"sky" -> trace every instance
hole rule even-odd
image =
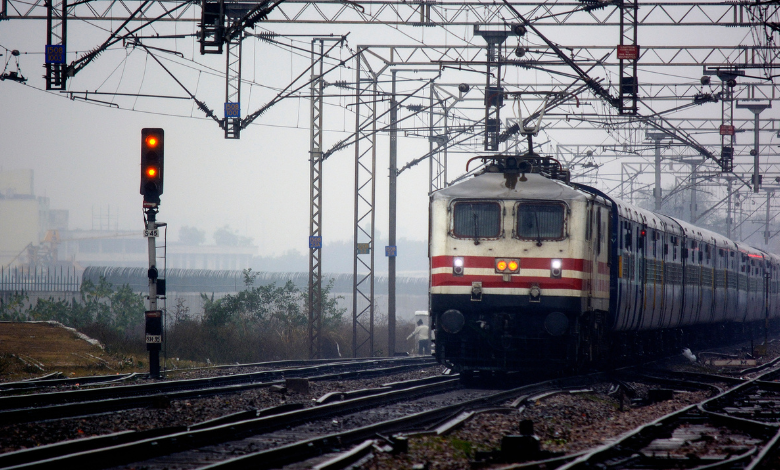
[[[93,95],[92,99],[118,103],[121,110],[43,90],[43,55],[46,21],[0,21],[0,61],[8,72],[17,68],[17,58],[8,55],[10,50],[19,50],[18,65],[28,84],[0,81],[0,170],[34,169],[36,195],[50,198],[52,208],[70,210],[70,229],[89,229],[95,225],[95,214],[110,212],[120,230],[143,230],[142,198],[139,193],[141,128],[157,127],[165,129],[165,191],[157,220],[168,222],[169,234],[175,240],[180,227],[193,226],[205,231],[208,239],[217,228],[228,226],[240,235],[252,238],[260,255],[271,256],[290,250],[307,251],[309,228],[309,102],[305,97],[287,99],[275,105],[242,132],[240,140],[226,140],[217,124],[200,112],[191,100]],[[141,93],[186,97],[186,92],[143,49],[119,44],[101,55],[69,81],[69,91]],[[244,40],[242,115],[260,108],[300,74],[307,76],[309,38],[279,39],[304,50],[277,46],[255,39]],[[221,117],[225,85],[223,77],[225,56],[200,56],[194,37],[174,40],[146,40],[147,45],[181,52],[183,58],[160,52],[155,53],[182,83]],[[273,26],[273,31],[298,34],[349,34],[347,46],[334,48],[331,61],[348,57],[358,44],[440,44],[467,41],[482,45],[481,38],[473,39],[467,26],[446,33],[436,28],[392,28],[348,26]],[[353,234],[355,153],[353,146],[333,154],[325,163],[323,182],[323,242],[350,240]],[[428,195],[428,164],[422,163],[403,173],[398,180],[398,237],[421,241],[427,238]],[[326,99],[324,149],[351,135],[355,124],[351,97]],[[100,44],[116,24],[70,22],[68,39],[68,62]],[[382,132],[377,139],[376,184],[376,230],[388,234],[387,210],[388,136]],[[614,141],[609,133],[593,130],[541,135],[536,142],[583,144],[583,150]],[[665,36],[640,30],[644,44],[707,43],[716,40],[708,34],[692,35],[676,29]],[[425,154],[429,142],[412,129],[399,137],[399,165]],[[618,31],[601,34],[572,34],[561,27],[546,30],[561,43],[614,44]],[[553,83],[562,79],[540,71],[505,70],[506,79],[526,82]],[[410,70],[399,72],[402,90],[418,89],[432,74]],[[157,25],[153,32],[161,34],[191,34],[195,23],[176,24]],[[465,161],[479,152],[478,147],[473,154],[450,154],[450,178],[465,171]],[[447,82],[484,82],[484,74],[446,71]],[[353,67],[338,67],[325,78],[330,82],[355,80]],[[702,71],[689,69],[666,80],[695,82]],[[746,40],[744,31],[730,31],[716,39],[728,44]],[[425,126],[425,119],[408,119],[407,126]],[[472,108],[481,107],[480,95],[473,95]],[[709,105],[712,112],[720,113],[719,105]],[[596,69],[597,76],[614,73]],[[573,113],[583,111],[568,104]]]
[[[53,209],[69,209],[71,229],[90,229],[95,222],[93,214],[110,212],[120,230],[143,230],[142,197],[139,193],[140,163],[140,131],[145,127],[165,129],[165,181],[158,220],[167,222],[174,240],[180,226],[193,226],[206,231],[208,239],[217,228],[228,226],[243,236],[252,237],[262,256],[292,250],[305,252],[308,247],[309,217],[309,101],[295,98],[276,105],[241,133],[240,140],[227,140],[217,124],[192,107],[192,101],[141,99],[129,104],[137,110],[118,109],[66,98],[55,92],[43,91],[41,55],[22,54],[19,61],[22,73],[29,79],[27,86],[9,81],[0,82],[0,170],[33,169],[36,195],[49,197]],[[124,59],[125,51],[109,51],[74,77],[70,90],[138,90],[142,93],[184,95],[180,88],[150,60],[145,64],[143,53],[135,50],[125,66],[126,74],[121,83],[112,72]],[[354,210],[354,151],[352,147],[335,153],[325,164],[323,179],[323,234],[325,242],[352,238]],[[419,240],[427,238],[427,166],[421,165],[399,178],[399,207],[398,236]],[[0,24],[0,46],[21,51],[38,51],[45,33],[42,22],[20,21]],[[387,136],[381,136],[376,143],[380,154],[376,166],[377,230],[387,234]],[[350,135],[354,127],[354,116],[336,103],[326,106],[327,128],[335,130],[326,136],[325,148]],[[199,83],[187,83],[220,117],[225,88],[222,79],[201,77]],[[258,83],[263,83],[262,74],[274,75],[266,81],[279,85],[305,70],[286,63],[277,70],[259,70],[255,77]],[[256,85],[251,90],[258,96],[248,105],[257,108],[274,95]],[[147,66],[143,84],[131,72]],[[192,81],[198,75],[182,73],[178,78]],[[290,56],[263,60],[267,62],[290,60]],[[222,55],[211,61],[221,70]],[[99,100],[111,100],[104,96],[94,96]],[[424,142],[419,151],[428,150]],[[16,68],[12,60],[9,70]]]

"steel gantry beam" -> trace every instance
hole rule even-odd
[[[471,26],[475,24],[505,25],[506,18],[513,18],[512,10],[504,3],[487,3],[480,1],[444,1],[440,2],[416,1],[362,1],[358,3],[334,2],[330,0],[313,1],[299,0],[288,0],[276,6],[276,14],[266,22],[274,24],[306,24],[412,26]],[[637,21],[644,26],[717,26],[764,27],[766,22],[751,13],[755,6],[747,3],[711,2],[676,2],[643,2]],[[620,21],[620,15],[615,7],[618,2],[605,2],[601,6],[597,2],[513,3],[512,6],[528,13],[527,18],[539,26],[617,26]],[[133,9],[133,0],[93,0],[89,2],[79,2],[69,7],[69,18],[74,19],[118,21],[126,17],[127,9]],[[44,1],[6,0],[8,18],[45,19]],[[140,20],[152,19],[160,12],[168,11],[175,2],[159,0],[151,3],[149,10]],[[177,15],[165,18],[164,21],[201,22],[201,15],[186,15],[181,10]],[[264,0],[248,0],[237,4],[238,8],[261,4]],[[199,1],[179,2],[197,6]]]
[[[352,349],[353,357],[372,357],[374,353],[374,315],[375,311],[374,280],[374,260],[376,247],[374,242],[375,200],[377,81],[379,73],[375,72],[364,59],[365,52],[359,47],[355,61],[355,145],[354,226],[353,236],[354,248],[353,273],[353,328]],[[365,111],[365,115],[360,114]]]

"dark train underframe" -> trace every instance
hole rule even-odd
[[[770,334],[780,331],[780,320],[745,322],[729,322],[662,329],[630,331],[611,331],[610,325],[611,319],[607,312],[592,311],[577,315],[567,314],[564,321],[559,313],[577,311],[581,298],[572,297],[546,298],[544,307],[525,300],[517,306],[519,296],[484,296],[480,302],[472,302],[469,295],[433,295],[431,299],[433,327],[435,331],[435,354],[439,362],[459,372],[486,371],[538,371],[566,373],[623,366],[659,357],[682,353],[683,347],[694,350],[754,340],[756,345],[762,343],[768,327]],[[462,322],[453,319],[455,311],[462,315]]]

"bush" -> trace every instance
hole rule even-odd
[[[216,300],[213,295],[200,294],[203,304],[203,314],[199,321],[189,316],[189,308],[180,300],[170,314],[175,320],[168,328],[166,335],[169,356],[201,361],[208,359],[213,362],[251,362],[286,359],[303,359],[308,357],[308,293],[301,292],[290,280],[281,287],[274,284],[252,288],[257,275],[248,269],[244,271],[245,290]],[[343,334],[344,324],[343,317],[346,310],[337,308],[337,298],[330,295],[332,280],[323,290],[323,344],[337,343]],[[326,348],[334,357],[338,356],[337,348],[333,346]]]

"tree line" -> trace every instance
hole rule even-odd
[[[166,317],[165,339],[167,356],[198,361],[227,362],[245,362],[308,357],[308,292],[303,292],[290,281],[281,286],[275,284],[253,287],[257,274],[248,268],[244,273],[244,290],[217,299],[213,294],[201,293],[202,311],[200,315],[191,315],[191,309],[183,299],[178,299],[173,307],[169,306]],[[0,321],[56,321],[80,331],[100,341],[110,352],[144,354],[144,295],[133,292],[127,284],[116,288],[102,277],[96,284],[89,280],[82,282],[79,294],[69,301],[51,298],[38,300],[32,305],[24,294],[13,295],[5,302],[0,301]],[[332,280],[323,290],[323,332],[325,355],[337,356],[339,347],[343,348],[350,336],[343,317],[346,310],[337,307],[338,297],[331,296]]]

